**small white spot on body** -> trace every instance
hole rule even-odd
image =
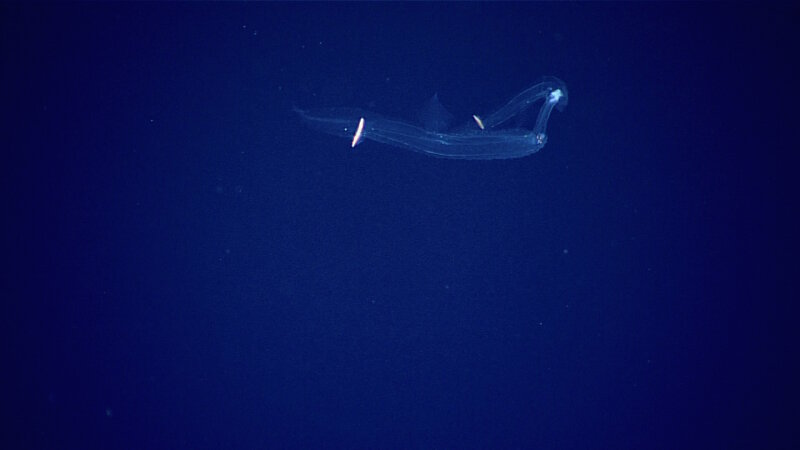
[[[560,90],[560,89],[556,89],[550,93],[548,97],[548,102],[553,103],[557,103],[563,95],[563,91]]]

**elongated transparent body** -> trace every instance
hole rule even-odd
[[[547,140],[546,128],[553,108],[563,109],[568,100],[566,86],[562,81],[552,77],[546,77],[539,83],[523,91],[496,111],[480,119],[483,129],[476,123],[471,123],[451,131],[431,131],[403,121],[385,118],[375,113],[353,108],[333,108],[310,110],[295,109],[312,128],[327,133],[352,139],[361,118],[365,118],[364,127],[359,138],[420,152],[433,156],[456,159],[475,159],[480,160],[518,158],[537,152],[544,146]],[[502,127],[510,120],[541,100],[542,101],[536,121],[532,129]]]

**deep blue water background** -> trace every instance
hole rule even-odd
[[[795,404],[792,295],[779,287],[789,272],[779,261],[789,242],[780,220],[797,204],[780,199],[795,143],[789,134],[796,91],[797,14],[787,6],[751,4],[95,4],[27,5],[0,4],[4,219],[3,327],[3,438],[8,448],[786,448],[798,438],[784,410]],[[558,76],[569,86],[570,105],[550,118],[548,145],[536,155],[508,161],[458,161],[437,159],[368,141],[352,151],[347,140],[310,131],[291,111],[292,107],[352,106],[410,119],[434,92],[461,120],[499,106],[544,75]]]

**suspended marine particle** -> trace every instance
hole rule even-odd
[[[476,115],[472,115],[473,118],[481,130],[485,129],[484,125],[480,117]]]
[[[361,140],[363,132],[365,121],[364,117],[361,117],[358,124],[357,128],[352,140],[351,144],[351,148],[354,148]]]

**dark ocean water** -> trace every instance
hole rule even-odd
[[[796,266],[779,262],[791,252],[790,230],[781,223],[797,207],[782,176],[792,170],[797,77],[796,12],[781,4],[226,4],[5,4],[0,5],[3,221],[3,448],[108,449],[199,448],[791,448],[799,436],[785,410],[796,407],[793,292],[781,288]],[[435,93],[460,122],[499,106],[546,75],[561,78],[569,88],[569,106],[550,117],[547,146],[529,157],[498,161],[442,160],[369,140],[351,150],[350,141],[308,129],[291,108],[356,107],[412,121]]]

